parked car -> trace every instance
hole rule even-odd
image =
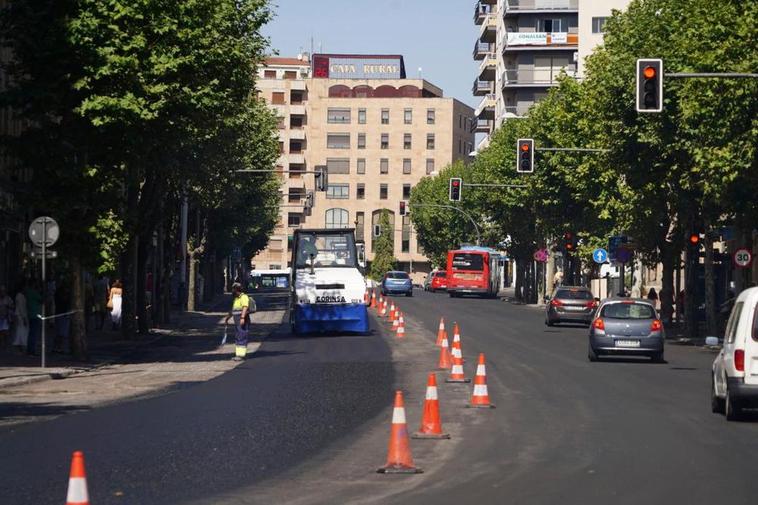
[[[401,271],[390,271],[385,274],[382,280],[381,287],[381,291],[383,295],[394,294],[404,294],[407,296],[413,296],[413,285],[408,273]]]
[[[447,271],[437,271],[430,274],[432,277],[429,289],[432,293],[440,290],[447,290]]]
[[[552,326],[558,323],[569,322],[589,325],[592,321],[594,313],[598,305],[598,300],[594,298],[592,293],[588,288],[579,286],[559,286],[547,301],[545,323],[548,326]]]
[[[657,314],[656,309],[650,301],[645,299],[612,298],[603,301],[598,309],[590,327],[588,357],[590,361],[596,361],[601,355],[620,355],[647,356],[656,362],[662,362],[664,358],[664,343],[665,335],[663,325]]]
[[[731,311],[727,324],[722,348],[712,364],[711,404],[713,412],[725,414],[728,421],[740,419],[744,408],[758,407],[758,286],[744,290],[740,293]],[[719,340],[713,336],[706,339],[707,345],[717,345]]]

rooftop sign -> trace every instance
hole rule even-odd
[[[315,54],[313,58],[313,77],[318,78],[349,79],[405,79],[405,71],[403,57],[398,55],[339,55]]]

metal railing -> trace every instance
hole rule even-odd
[[[578,0],[508,0],[505,4],[505,11],[532,10],[578,10]]]

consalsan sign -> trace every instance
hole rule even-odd
[[[313,76],[317,78],[350,79],[398,79],[405,78],[405,70],[402,56],[363,56],[341,55],[318,55],[313,55]]]

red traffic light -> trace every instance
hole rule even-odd
[[[696,245],[699,243],[700,239],[699,234],[694,233],[689,236],[689,240],[690,244],[695,245]]]
[[[455,179],[452,180],[452,185],[455,187],[459,186],[460,183],[459,180]]]
[[[530,147],[528,143],[522,143],[521,146],[521,150],[525,152],[528,151],[529,151]]]
[[[653,66],[648,66],[644,68],[643,72],[643,76],[647,79],[651,79],[655,77],[656,75],[656,70]]]

